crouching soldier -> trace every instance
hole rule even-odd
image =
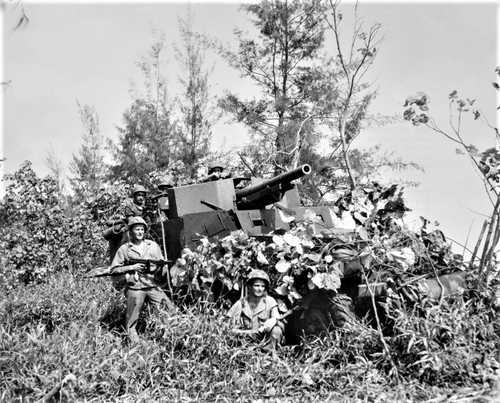
[[[282,343],[283,337],[284,325],[280,319],[277,301],[272,297],[266,294],[270,283],[269,276],[263,270],[252,270],[247,279],[247,296],[242,298],[235,303],[227,313],[233,327],[233,333],[247,336],[251,339],[257,341],[265,340],[265,347],[275,349],[277,345]]]
[[[136,328],[137,323],[140,313],[145,301],[152,303],[155,307],[164,307],[173,314],[176,310],[175,306],[165,293],[161,288],[163,274],[162,268],[151,262],[147,267],[145,264],[139,263],[134,264],[137,271],[125,274],[126,286],[125,292],[127,299],[126,327],[129,337],[132,342],[137,342],[139,339]],[[112,268],[127,265],[134,259],[160,260],[164,259],[159,246],[155,241],[144,239],[147,226],[145,220],[141,217],[130,217],[128,223],[129,237],[129,241],[121,246],[118,250],[112,262]]]

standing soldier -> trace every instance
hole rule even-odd
[[[143,216],[144,214],[146,194],[146,189],[140,185],[134,185],[132,192],[132,198],[126,200],[120,207],[117,214],[107,221],[108,228],[104,233],[104,237],[109,243],[109,253],[111,261],[112,261],[119,247],[123,244],[128,241],[127,222],[129,217],[138,216]],[[115,285],[118,285],[117,281],[115,280]]]
[[[283,337],[284,325],[280,319],[277,301],[272,297],[266,294],[270,283],[269,276],[262,270],[252,270],[249,275],[247,281],[247,296],[242,298],[233,305],[227,314],[233,327],[233,333],[246,336],[253,340],[266,340],[266,346],[275,349],[277,344],[281,344]]]
[[[152,262],[148,265],[138,263],[134,264],[137,271],[134,274],[125,274],[127,304],[126,327],[130,340],[135,343],[139,340],[136,328],[137,322],[143,305],[146,300],[158,307],[164,304],[170,313],[175,313],[176,307],[161,288],[163,273],[162,267]],[[163,260],[164,258],[158,244],[151,240],[144,239],[145,233],[148,226],[142,217],[136,216],[130,218],[128,222],[129,237],[129,241],[119,248],[112,262],[112,268],[125,265],[132,259]]]

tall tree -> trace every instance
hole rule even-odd
[[[82,137],[82,144],[78,152],[73,155],[69,168],[72,175],[70,182],[73,190],[77,196],[87,191],[93,194],[97,192],[102,185],[104,181],[106,173],[106,166],[104,160],[104,139],[100,131],[99,118],[97,113],[94,107],[87,105],[81,105],[77,102],[78,111],[84,129],[84,133]]]
[[[189,10],[186,19],[179,19],[179,29],[181,37],[180,47],[175,47],[175,55],[182,72],[178,79],[182,89],[182,93],[177,99],[176,104],[179,108],[180,117],[179,126],[179,158],[189,170],[191,178],[195,176],[197,161],[209,153],[210,142],[212,135],[212,127],[217,119],[217,113],[211,102],[209,94],[209,71],[206,67],[205,45],[194,33],[192,27],[192,16]]]
[[[323,15],[324,7],[320,1],[301,2],[296,0],[288,1],[266,1],[256,4],[242,6],[253,17],[252,21],[258,31],[257,38],[247,38],[239,29],[235,32],[240,48],[235,52],[219,46],[220,54],[235,68],[261,88],[262,94],[259,99],[245,100],[233,93],[227,93],[220,103],[221,107],[250,128],[255,138],[256,145],[248,155],[253,162],[254,170],[258,172],[271,166],[276,173],[291,166],[296,156],[300,153],[300,147],[313,141],[313,120],[307,117],[314,115],[313,95],[309,90],[314,80],[318,79],[321,71],[319,53],[323,43],[325,29]]]
[[[363,81],[364,76],[371,66],[377,53],[380,40],[380,24],[374,24],[365,29],[361,19],[358,15],[358,3],[354,7],[354,20],[350,41],[342,41],[342,33],[343,14],[340,9],[341,0],[329,1],[329,8],[325,15],[325,19],[333,36],[336,54],[336,60],[332,65],[338,72],[337,76],[339,77],[336,87],[336,96],[333,98],[326,96],[326,104],[330,103],[331,117],[330,125],[337,130],[338,137],[333,137],[332,142],[333,149],[332,156],[339,149],[341,149],[346,171],[348,172],[351,189],[356,183],[349,156],[349,149],[355,139],[361,131],[361,126],[367,115],[367,108],[375,96],[375,92],[367,81]]]
[[[124,179],[130,181],[147,181],[148,174],[156,169],[161,169],[168,166],[173,156],[178,154],[178,128],[172,113],[171,106],[168,101],[166,89],[167,85],[165,77],[161,73],[161,64],[165,51],[165,39],[162,37],[154,41],[147,55],[138,62],[138,66],[144,76],[144,93],[133,92],[133,100],[131,105],[125,112],[123,116],[124,122],[123,126],[118,128],[120,135],[118,145],[114,147],[115,164],[111,168],[111,177]]]

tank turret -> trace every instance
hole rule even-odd
[[[259,178],[231,178],[171,188],[167,190],[169,210],[167,214],[168,220],[154,224],[151,229],[154,237],[160,238],[163,229],[165,234],[168,257],[174,260],[179,257],[183,247],[192,247],[203,237],[213,238],[228,235],[231,231],[242,229],[252,235],[265,235],[278,228],[288,229],[288,224],[286,220],[280,219],[280,209],[291,211],[301,209],[298,192],[292,182],[311,173],[311,168],[307,163],[297,168],[284,173],[267,180]],[[241,189],[237,189],[244,181],[251,182],[248,186]],[[269,207],[279,202],[279,207]]]

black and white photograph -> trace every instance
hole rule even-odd
[[[45,1],[6,0],[2,2],[0,102],[2,137],[0,144],[0,402],[499,402],[500,396],[500,81],[497,1],[452,1],[288,0],[226,1]]]

